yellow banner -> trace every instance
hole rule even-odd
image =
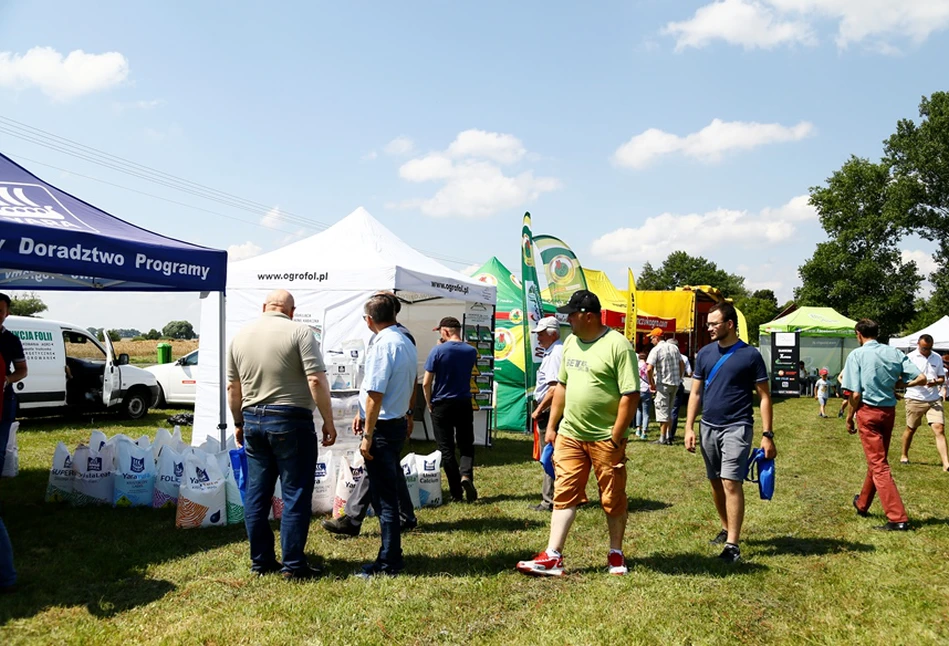
[[[627,339],[635,344],[635,339],[637,323],[637,303],[635,281],[633,271],[628,268],[628,284],[626,310],[625,328],[624,333]]]

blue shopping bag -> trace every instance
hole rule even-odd
[[[752,451],[749,464],[749,469],[746,480],[758,484],[760,498],[764,500],[771,500],[773,496],[775,487],[775,468],[774,459],[766,459],[764,456],[764,449],[757,448]],[[757,469],[757,478],[754,476]]]
[[[245,503],[247,476],[247,461],[245,449],[242,447],[238,449],[233,449],[229,451],[229,455],[232,467],[232,471],[238,486],[240,492],[242,504]]]

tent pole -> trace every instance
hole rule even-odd
[[[226,445],[227,413],[226,384],[225,375],[226,345],[225,332],[226,298],[224,290],[219,293],[219,312],[218,345],[219,363],[218,367],[219,397],[219,422],[218,426],[221,449],[224,450]]]

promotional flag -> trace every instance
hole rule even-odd
[[[636,290],[634,276],[632,270],[628,268],[628,289],[626,313],[625,324],[625,337],[635,345],[635,338],[637,326],[637,317]]]
[[[543,316],[543,307],[537,277],[533,240],[531,230],[531,217],[529,212],[524,214],[521,246],[522,258],[523,310],[523,337],[525,352],[525,356],[529,358],[526,362],[524,371],[525,375],[525,393],[531,395],[535,386],[536,372],[542,358],[539,352],[537,335],[531,334],[530,330]]]
[[[565,304],[576,290],[587,289],[584,273],[576,256],[565,242],[555,237],[548,235],[539,235],[533,238],[534,243],[544,267],[551,302],[559,306]]]

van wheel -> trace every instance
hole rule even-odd
[[[168,406],[164,395],[163,389],[159,383],[159,394],[156,406],[157,409],[164,409]]]
[[[140,419],[146,415],[149,403],[146,395],[141,390],[135,390],[127,394],[123,401],[122,408],[124,414],[127,418],[135,420]]]

